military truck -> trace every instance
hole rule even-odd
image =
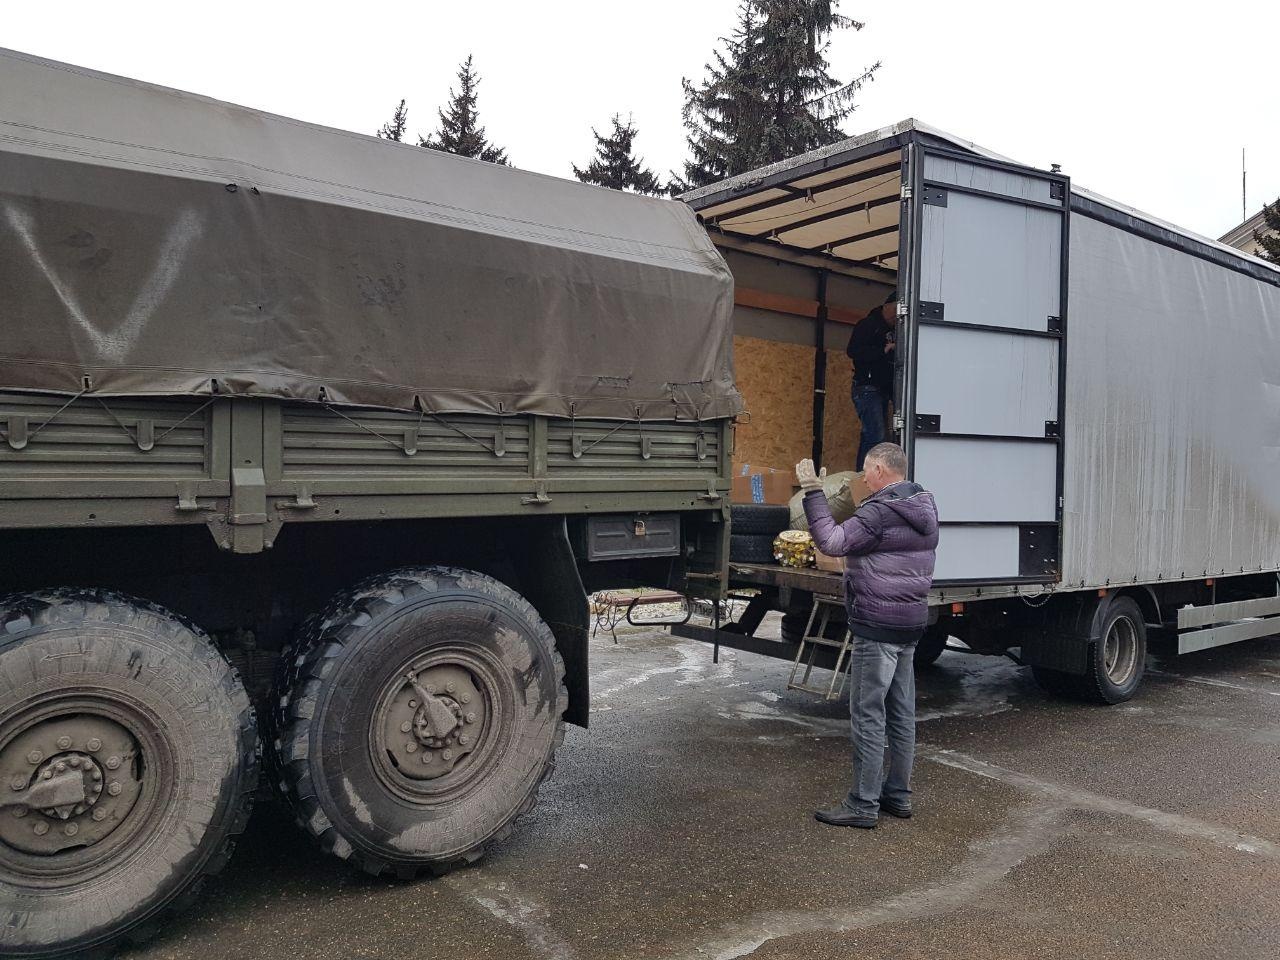
[[[634,196],[317,126],[8,51],[0,51],[0,867],[0,954],[37,957],[98,950],[145,930],[223,866],[247,819],[262,766],[322,848],[372,873],[405,877],[472,861],[531,807],[568,723],[587,725],[587,590],[640,583],[718,597],[728,538],[731,422],[742,406],[731,371],[732,276],[691,211],[678,202]]]

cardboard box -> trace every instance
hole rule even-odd
[[[843,574],[845,570],[845,557],[832,557],[825,554],[815,548],[815,562],[814,566],[818,569],[828,572]]]
[[[789,503],[795,487],[794,471],[749,464],[735,464],[731,484],[731,501],[738,503],[755,503],[785,505]]]

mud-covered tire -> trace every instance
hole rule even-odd
[[[769,504],[731,504],[731,533],[735,535],[749,535],[766,536],[771,539],[791,525],[789,506]]]
[[[730,560],[745,563],[768,563],[774,561],[773,548],[774,536],[752,534],[748,535],[734,532],[730,537]]]
[[[371,579],[336,597],[323,614],[312,619],[293,650],[289,689],[277,691],[274,702],[280,782],[301,826],[328,852],[352,861],[369,873],[411,877],[424,870],[437,874],[478,859],[488,846],[510,834],[516,820],[533,807],[539,786],[554,768],[554,754],[564,737],[563,714],[568,704],[563,665],[552,632],[531,605],[512,589],[487,576],[464,569],[436,566],[400,570]],[[435,772],[446,751],[418,737],[432,719],[415,688],[459,713],[453,737],[471,731],[468,749],[446,772]],[[463,670],[458,686],[475,691],[461,707],[461,693],[443,683]],[[418,711],[400,727],[396,709]]]
[[[18,825],[48,824],[39,836],[76,835],[68,844],[92,838],[92,844],[36,853],[0,840],[0,955],[7,957],[103,956],[119,942],[145,940],[168,911],[191,904],[204,880],[222,869],[248,820],[258,776],[257,733],[249,698],[232,668],[197,627],[154,604],[99,590],[62,589],[0,598],[0,763],[7,767],[41,754],[40,764],[28,767],[35,787],[43,765],[74,755],[77,769],[92,770],[108,789],[97,792],[89,809],[66,820],[24,807],[18,820],[11,805],[0,814]],[[121,742],[141,757],[108,757]],[[31,743],[56,736],[52,751],[31,749]],[[115,743],[94,733],[100,729],[122,738]],[[5,782],[6,802],[15,797]]]

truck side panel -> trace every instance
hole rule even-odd
[[[1071,318],[1066,381],[1064,586],[1076,588],[1218,576],[1280,569],[1280,287],[1076,212],[1072,214],[1070,288]]]
[[[256,400],[77,397],[0,392],[0,529],[84,528],[205,524],[221,549],[250,555],[272,547],[285,524],[364,520],[388,521],[515,517],[544,518],[603,513],[681,513],[723,528],[729,484],[731,426],[728,421],[639,423],[592,420],[554,420],[537,416],[438,415]],[[723,549],[706,549],[708,533],[686,523],[686,538],[697,545],[691,569],[714,573],[723,561]]]

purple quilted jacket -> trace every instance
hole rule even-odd
[[[824,554],[848,557],[844,579],[849,620],[855,634],[870,639],[901,642],[918,641],[928,620],[927,595],[932,583],[938,539],[937,509],[932,494],[914,482],[905,481],[889,485],[866,499],[847,522],[836,524],[822,490],[809,491],[803,501],[814,543]]]

